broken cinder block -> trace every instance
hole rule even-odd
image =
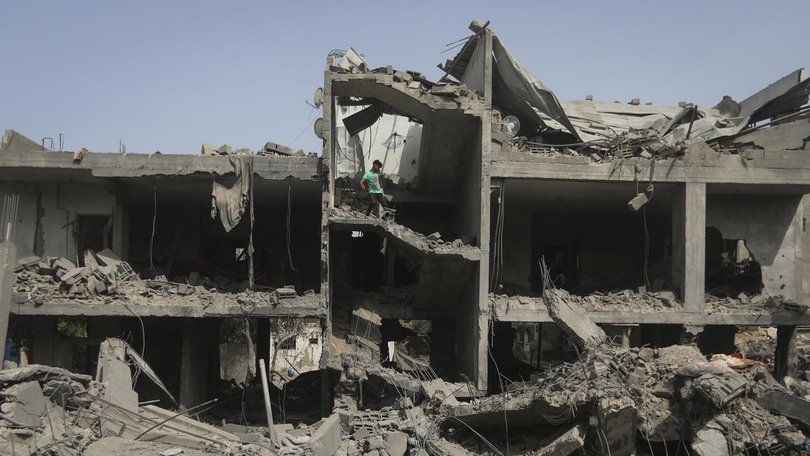
[[[38,381],[30,381],[16,384],[4,390],[1,394],[6,397],[6,401],[2,407],[2,411],[12,419],[22,424],[35,427],[40,425],[42,416],[46,411],[46,400]]]

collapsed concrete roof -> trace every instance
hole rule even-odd
[[[739,103],[727,96],[714,108],[700,108],[691,104],[675,107],[658,106],[650,104],[641,105],[636,99],[629,104],[597,102],[590,99],[578,101],[560,102],[551,90],[512,56],[497,36],[493,34],[492,50],[493,64],[493,106],[502,112],[502,118],[511,115],[518,117],[521,126],[518,135],[544,145],[587,145],[597,149],[613,149],[628,141],[658,141],[662,143],[659,147],[679,148],[689,138],[709,142],[737,135],[759,122],[807,111],[810,82],[805,67],[793,72]],[[450,76],[474,89],[478,83],[471,75],[480,74],[484,63],[484,41],[479,38],[488,25],[474,20],[469,28],[477,33],[470,37],[455,58],[439,66]]]

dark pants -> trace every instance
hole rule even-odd
[[[370,201],[366,214],[368,216],[375,207],[378,201],[384,208],[389,208],[387,201],[382,193],[369,193]]]

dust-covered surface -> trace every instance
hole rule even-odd
[[[589,312],[610,311],[637,312],[641,313],[648,312],[672,312],[682,310],[682,306],[677,299],[674,293],[670,291],[646,292],[640,293],[629,290],[610,292],[597,292],[584,296],[576,295],[561,289],[554,289],[549,291],[556,300],[572,303]],[[522,306],[544,306],[542,296],[537,296],[490,294],[491,303],[497,306],[505,306],[518,309]]]
[[[202,309],[224,307],[236,307],[248,313],[257,307],[305,307],[316,308],[320,306],[319,297],[313,290],[297,292],[293,286],[280,288],[256,287],[252,291],[246,281],[235,281],[222,276],[209,278],[196,273],[175,277],[171,281],[161,275],[150,280],[142,279],[122,260],[88,250],[85,254],[85,266],[77,266],[69,260],[60,257],[32,258],[18,265],[13,292],[17,303],[35,305],[87,303],[85,304],[114,304],[119,303],[143,306],[191,307]]]
[[[693,347],[675,346],[654,350],[648,348],[630,349],[603,344],[586,351],[579,362],[566,364],[535,376],[530,381],[508,384],[508,392],[453,407],[446,407],[434,418],[443,424],[432,426],[424,444],[439,454],[448,454],[435,449],[446,446],[445,440],[463,447],[472,454],[506,454],[507,444],[512,454],[530,454],[543,448],[545,438],[575,425],[593,423],[601,407],[623,412],[636,426],[626,431],[631,441],[611,447],[614,452],[623,446],[631,446],[641,454],[650,454],[651,448],[658,448],[663,455],[662,442],[684,442],[687,446],[696,442],[696,435],[705,429],[719,429],[730,455],[753,449],[764,451],[791,448],[796,451],[803,445],[804,437],[799,428],[787,419],[764,410],[757,402],[758,397],[770,390],[785,390],[761,366],[753,365],[733,369],[722,359],[710,362]],[[611,434],[610,426],[620,427],[620,423],[603,423],[586,431],[585,440],[596,444]],[[726,395],[726,387],[735,382],[743,386]],[[718,392],[725,396],[719,407],[716,402]],[[538,427],[548,432],[539,434],[532,430]],[[483,433],[478,437],[471,429]]]
[[[83,455],[88,456],[108,456],[112,455],[123,456],[164,455],[201,456],[205,456],[218,453],[200,450],[189,449],[166,443],[157,443],[141,441],[136,441],[112,436],[110,437],[104,437],[91,444],[84,450]]]
[[[720,313],[729,313],[758,315],[771,314],[781,312],[788,312],[800,315],[807,312],[807,306],[803,304],[795,302],[782,296],[768,296],[764,294],[749,295],[745,293],[741,293],[735,297],[727,296],[720,297],[709,294],[706,295],[706,301],[705,310],[707,314]]]
[[[466,242],[460,238],[452,241],[444,241],[439,233],[423,234],[397,223],[390,218],[382,217],[372,214],[367,215],[348,206],[331,209],[330,217],[333,223],[339,223],[355,225],[359,228],[365,227],[378,229],[388,235],[425,253],[460,253],[471,255],[478,252],[477,248],[470,241]]]

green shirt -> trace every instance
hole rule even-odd
[[[363,178],[366,182],[367,192],[373,194],[382,194],[383,192],[380,183],[380,174],[372,171],[368,171],[364,174]]]

